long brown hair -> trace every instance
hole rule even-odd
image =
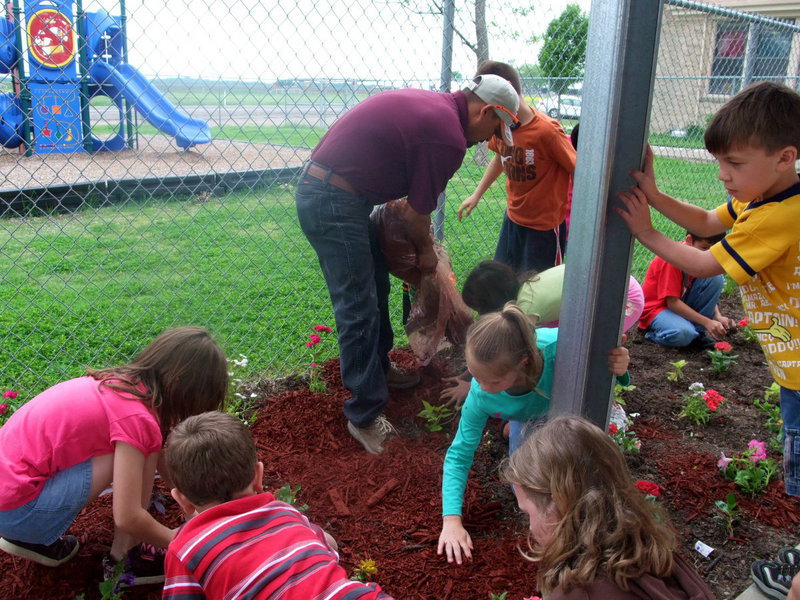
[[[525,314],[514,302],[507,302],[501,311],[483,315],[468,328],[466,345],[468,351],[475,360],[496,370],[498,375],[503,375],[518,367],[524,359],[528,358],[523,367],[523,372],[528,384],[534,389],[541,375],[544,361],[541,352],[538,348],[535,330]]]
[[[610,437],[598,427],[581,417],[563,416],[554,419],[532,433],[501,467],[501,478],[515,486],[517,494],[524,493],[542,512],[553,512],[559,517],[551,543],[543,548],[529,533],[527,559],[539,561],[538,582],[543,593],[548,594],[558,587],[565,592],[591,583],[598,575],[605,574],[624,590],[629,590],[628,581],[647,573],[660,577],[668,576],[673,571],[676,537],[662,509],[648,501],[635,486],[620,449]]]
[[[100,385],[140,400],[155,411],[159,419],[162,433],[166,434],[177,423],[189,416],[222,408],[226,397],[228,384],[227,364],[225,354],[204,328],[195,326],[185,326],[165,331],[154,340],[137,356],[129,363],[118,367],[102,369],[87,369],[87,374],[100,382]],[[141,389],[142,383],[146,390]]]

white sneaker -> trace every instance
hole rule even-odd
[[[353,423],[348,421],[348,430],[353,437],[371,454],[379,454],[383,452],[383,448],[382,444],[385,440],[387,436],[396,432],[395,428],[391,424],[384,415],[379,415],[375,420],[372,425],[363,428],[355,426]]]

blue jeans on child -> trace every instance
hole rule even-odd
[[[781,412],[783,423],[783,442],[784,476],[786,493],[793,496],[800,496],[800,390],[791,390],[781,386],[780,393]]]
[[[705,328],[690,321],[668,309],[664,309],[654,318],[645,334],[646,339],[667,347],[684,347],[706,332]],[[696,279],[681,299],[692,309],[706,317],[713,318],[715,311],[724,282],[724,278],[721,274],[713,277]]]
[[[343,383],[352,395],[344,404],[344,415],[357,427],[368,427],[382,411],[389,397],[384,374],[389,368],[388,353],[394,343],[388,310],[389,274],[369,216],[374,207],[367,199],[311,178],[302,178],[296,193],[296,205],[301,228],[317,254],[334,309],[340,355],[340,370]]]
[[[69,528],[88,501],[92,482],[92,459],[83,462],[61,471],[46,481],[38,496],[20,507],[8,510],[0,510],[0,536],[23,542],[48,545],[58,540]]]

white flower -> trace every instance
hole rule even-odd
[[[699,382],[694,382],[689,386],[689,390],[695,392],[700,391],[704,391],[704,384]]]

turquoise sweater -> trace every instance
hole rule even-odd
[[[552,328],[537,328],[537,345],[543,355],[543,370],[535,390],[519,396],[513,396],[505,392],[490,394],[483,391],[473,378],[470,390],[462,408],[458,430],[444,460],[442,491],[443,515],[461,515],[465,488],[469,471],[473,463],[474,454],[481,440],[484,428],[489,417],[494,417],[506,420],[529,421],[546,415],[549,409],[553,379],[558,329]]]

